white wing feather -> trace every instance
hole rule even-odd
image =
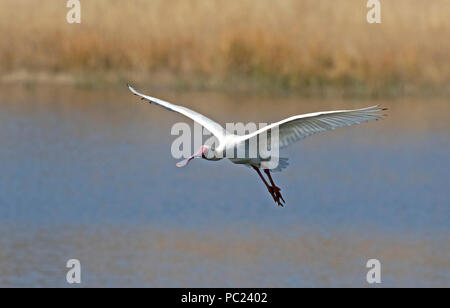
[[[142,94],[138,92],[132,87],[128,83],[129,90],[134,94],[141,97],[141,99],[160,106],[174,112],[177,112],[193,120],[203,126],[221,141],[223,140],[226,134],[226,130],[219,124],[199,113],[185,107],[172,104],[163,100]]]
[[[384,115],[378,112],[380,112],[387,109],[381,108],[377,105],[371,107],[353,110],[345,110],[322,112],[312,113],[294,116],[272,124],[265,127],[254,132],[240,137],[240,142],[241,142],[254,137],[268,130],[268,139],[270,136],[270,130],[277,126],[279,130],[279,147],[284,148],[294,143],[311,135],[321,132],[335,129],[336,128],[358,124],[372,120],[380,120]]]

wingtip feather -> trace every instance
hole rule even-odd
[[[127,82],[127,86],[130,91],[135,95],[138,95],[136,90],[128,83]]]

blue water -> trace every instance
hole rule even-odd
[[[364,261],[359,254],[341,253],[341,245],[359,245],[359,251],[376,253],[378,248],[391,267],[384,285],[403,286],[450,286],[449,238],[450,224],[450,144],[449,127],[444,116],[422,115],[419,101],[413,107],[402,102],[390,101],[381,102],[392,110],[386,120],[313,136],[289,148],[284,154],[290,158],[290,166],[284,173],[275,173],[274,178],[287,202],[285,209],[276,206],[253,170],[224,161],[214,162],[196,160],[186,168],[177,168],[170,152],[171,143],[175,137],[170,135],[170,126],[183,118],[153,106],[138,103],[124,91],[105,95],[72,89],[69,97],[63,92],[52,93],[12,92],[0,99],[0,209],[1,235],[0,286],[66,286],[64,262],[72,255],[84,254],[92,271],[84,285],[100,286],[365,286]],[[270,104],[274,98],[251,98],[249,104],[258,104],[249,117],[244,109],[228,107],[214,114],[219,121],[231,120],[236,109],[240,120],[279,120],[281,116]],[[234,106],[236,98],[218,94],[203,93],[187,94],[179,93],[173,96],[180,101],[200,101],[197,110],[207,112],[211,106],[209,101],[219,96],[221,105]],[[301,264],[284,259],[299,239],[306,240],[317,262]],[[313,102],[290,97],[279,99],[279,103],[304,112],[331,109],[329,101]],[[194,255],[185,252],[186,232],[206,243],[199,263],[197,242],[187,243]],[[399,270],[405,266],[400,256],[392,257],[390,250],[397,249],[397,255],[405,252],[411,277]],[[341,102],[340,107],[365,107],[379,102]],[[256,263],[245,261],[249,249],[256,249]],[[339,267],[321,255],[335,252]],[[428,104],[447,110],[446,102],[437,100]],[[358,264],[362,266],[361,276],[350,271]],[[221,245],[234,247],[231,251],[220,253]],[[140,251],[138,241],[150,241]],[[152,239],[152,234],[158,234],[164,238]],[[264,250],[266,239],[271,249]],[[281,240],[286,241],[286,246],[278,245]],[[97,242],[110,243],[104,247]],[[372,243],[365,248],[364,241]]]

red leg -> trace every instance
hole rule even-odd
[[[275,191],[273,187],[269,185],[258,168],[254,166],[252,166],[258,174],[266,186],[266,187],[274,200],[279,206],[283,206],[279,199],[279,198],[275,193]]]
[[[270,171],[269,169],[264,169],[264,171],[268,177],[272,185],[273,191],[274,189],[274,193],[278,199],[281,199],[285,204],[285,201],[280,192],[281,189],[275,185],[275,184],[271,176]]]

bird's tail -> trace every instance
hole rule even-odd
[[[288,158],[281,158],[275,159],[277,158],[272,158],[270,161],[264,162],[261,163],[261,168],[268,169],[269,169],[273,172],[281,172],[281,171],[289,166]],[[278,159],[278,164],[276,163],[277,161]]]

